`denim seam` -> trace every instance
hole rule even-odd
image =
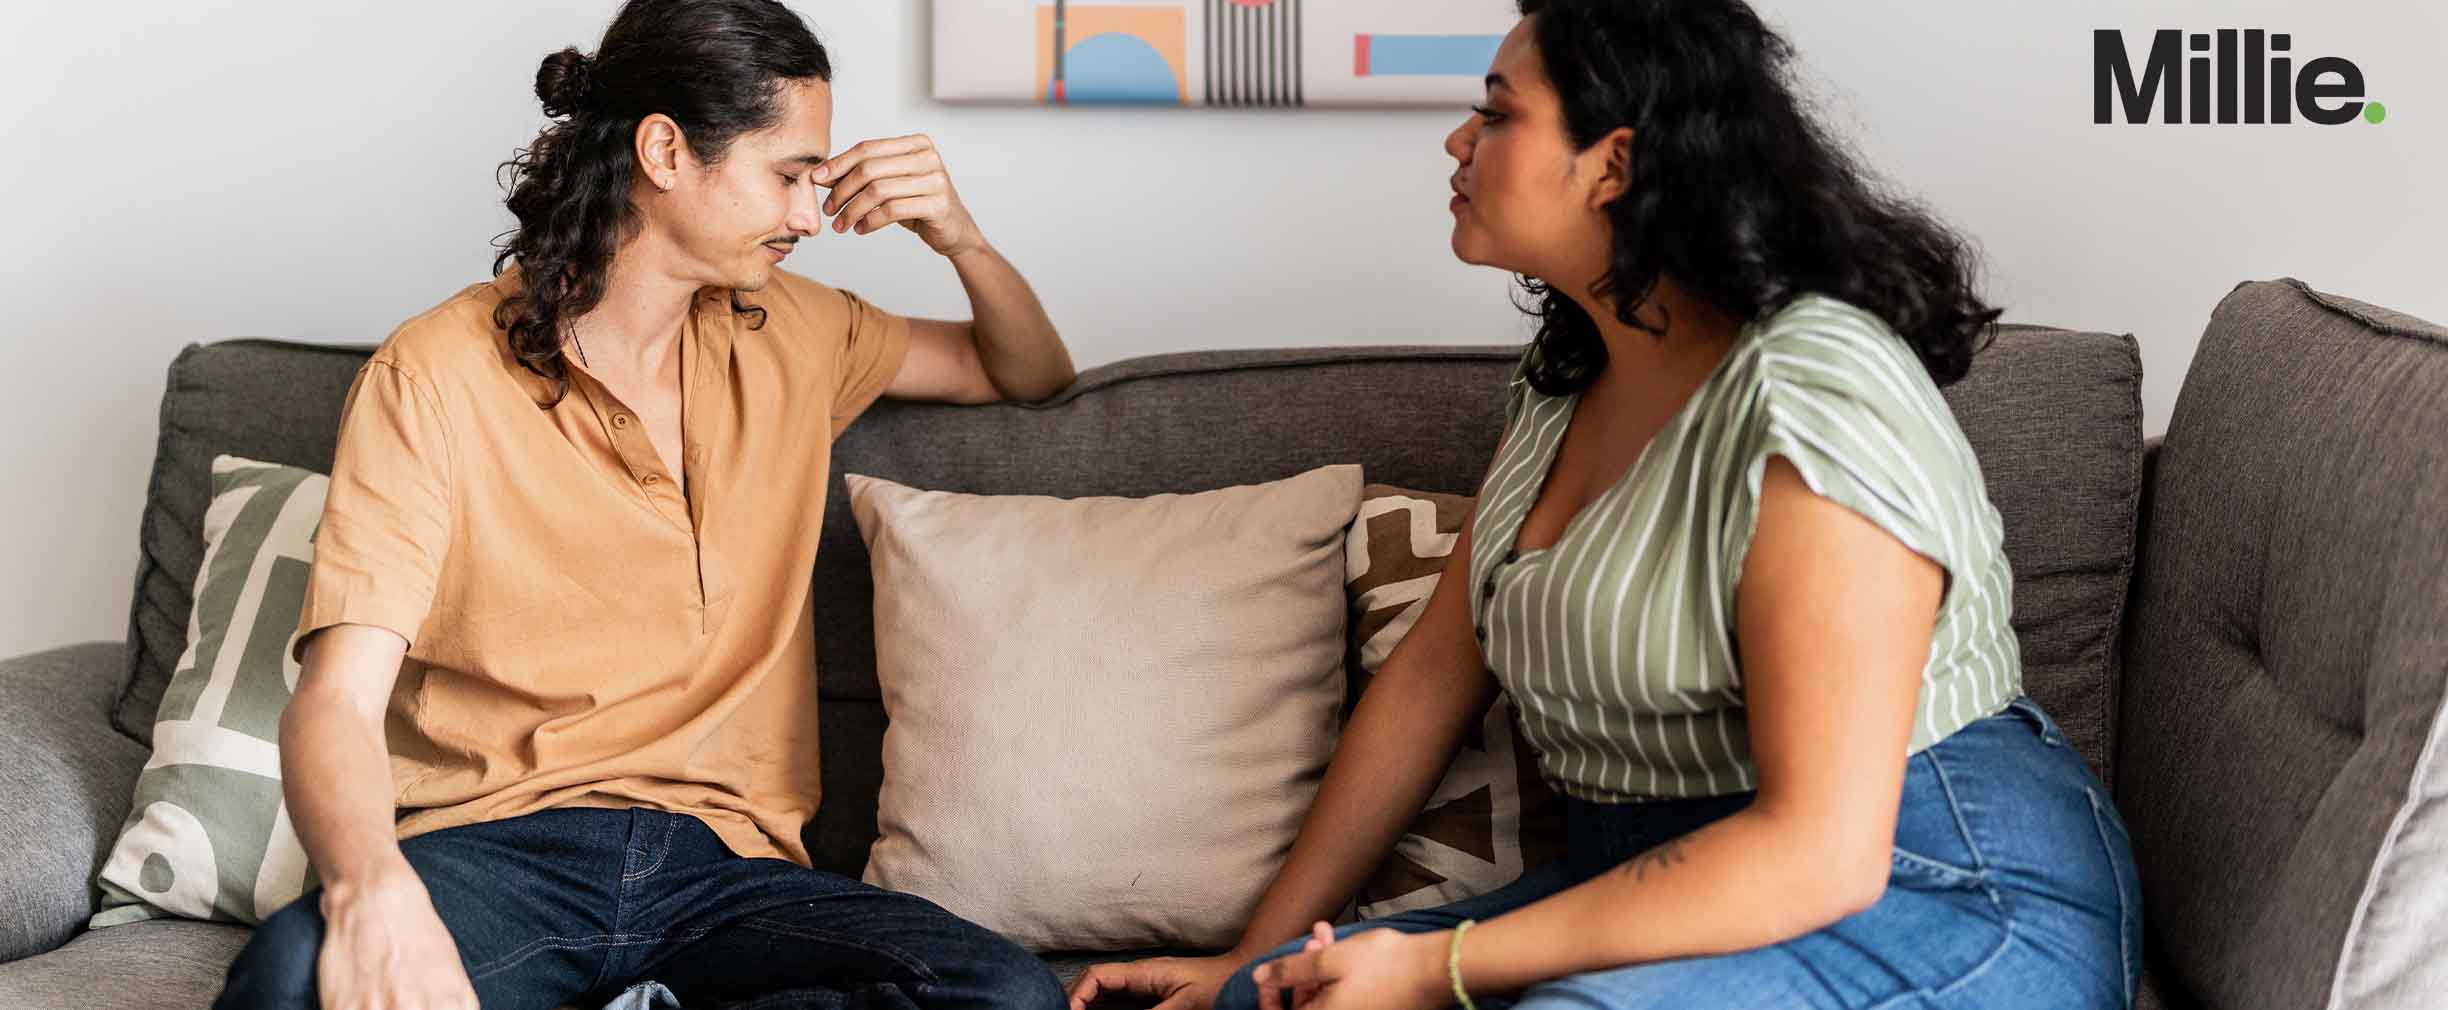
[[[515,966],[546,950],[580,950],[600,948],[616,948],[661,942],[690,942],[701,938],[712,930],[709,926],[674,933],[640,934],[596,934],[590,937],[547,937],[532,941],[511,953],[488,962],[470,973],[471,980],[488,977]],[[601,985],[601,971],[591,987]]]
[[[1988,870],[1988,863],[1962,814],[1960,802],[1952,786],[1951,779],[1936,748],[1932,747],[1920,752],[1929,762],[1939,787],[1946,797],[1949,814],[1956,824],[1960,836],[1973,859],[1975,869],[1983,873]]]
[[[666,815],[663,832],[656,844],[657,849],[653,863],[633,873],[623,875],[621,879],[624,884],[640,880],[654,872],[667,861],[670,850],[670,837],[677,822],[677,815]]]
[[[569,937],[551,936],[535,939],[506,954],[469,969],[471,981],[489,976],[523,961],[546,949],[576,950],[604,946],[613,939],[613,934],[596,934],[586,937]]]
[[[1961,975],[1941,985],[1920,987],[1896,994],[1863,1010],[1886,1010],[1901,1005],[1901,1000],[1942,998],[1977,980],[2002,961],[2006,952],[2019,938],[2011,918],[2001,920],[2001,937],[1997,945],[1977,964],[1968,969]]]
[[[923,961],[909,956],[897,947],[868,943],[856,937],[819,928],[797,926],[758,915],[746,917],[737,921],[736,925],[800,939],[831,943],[864,951],[896,962],[926,984],[938,984],[940,980]]]
[[[2108,859],[2110,875],[2116,884],[2118,900],[2119,953],[2122,971],[2121,981],[2128,1005],[2135,999],[2138,977],[2131,953],[2133,942],[2129,924],[2132,917],[2132,898],[2127,892],[2124,876],[2117,866],[2116,847],[2107,830],[2099,795],[2094,791],[2085,791],[2090,802],[2095,830],[2102,845],[2103,855]]]
[[[1987,879],[1978,872],[1970,872],[1938,860],[1923,856],[1901,847],[1891,847],[1891,860],[1908,862],[1940,877],[1955,886],[1987,888]]]

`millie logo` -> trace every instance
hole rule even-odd
[[[2101,29],[2094,32],[2094,123],[2109,124],[2119,104],[2126,123],[2148,123],[2152,105],[2161,105],[2164,124],[2287,124],[2296,113],[2312,124],[2337,125],[2361,118],[2376,125],[2387,113],[2381,102],[2366,100],[2364,76],[2355,62],[2332,56],[2307,60],[2298,71],[2292,68],[2290,35],[2253,30],[2221,29],[2212,34],[2156,30],[2138,82],[2121,30]]]

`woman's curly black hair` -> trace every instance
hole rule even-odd
[[[717,164],[740,134],[770,127],[780,120],[785,82],[831,79],[829,55],[803,21],[777,0],[628,0],[591,57],[568,47],[543,59],[534,88],[552,125],[503,166],[508,207],[518,224],[498,242],[494,273],[515,260],[525,283],[495,308],[494,323],[507,331],[513,351],[524,367],[567,388],[562,329],[599,303],[614,254],[639,226],[639,209],[628,200],[636,171],[633,142],[641,120],[659,112],[677,122],[694,157],[708,165]],[[740,302],[735,292],[732,307],[762,323],[762,312]]]
[[[1978,338],[2000,314],[1975,292],[1976,257],[1967,243],[1917,206],[1881,190],[1806,112],[1790,79],[1791,46],[1741,0],[1519,0],[1560,103],[1569,140],[1583,150],[1621,127],[1632,129],[1629,190],[1607,207],[1615,239],[1599,288],[1623,323],[1662,336],[1664,330],[1637,317],[1662,276],[1738,318],[1759,320],[1804,293],[1828,294],[1882,318],[1911,346],[1935,382],[1943,387],[1967,374]],[[1535,278],[1520,278],[1539,324],[1527,378],[1542,393],[1562,396],[1586,387],[1604,369],[1609,356],[1597,326],[1579,304]]]

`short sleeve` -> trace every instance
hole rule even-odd
[[[360,367],[347,393],[326,503],[313,540],[314,555],[292,651],[295,660],[307,636],[332,624],[355,623],[388,628],[413,644],[433,602],[452,529],[452,456],[446,419],[433,392],[398,364],[377,357]]]
[[[1881,334],[1824,331],[1771,337],[1763,348],[1733,458],[1743,461],[1730,512],[1725,567],[1729,598],[1756,528],[1758,499],[1768,459],[1785,457],[1814,492],[1872,521],[1911,549],[1937,561],[1952,574],[1961,557],[1947,542],[1947,514],[1959,487],[1958,456],[1935,412],[1944,412],[1943,402],[1916,363],[1875,342]]]
[[[836,438],[879,397],[897,375],[908,353],[909,327],[907,319],[876,307],[853,293],[841,290],[838,295],[847,301],[847,332],[840,344],[835,371],[837,382],[830,413],[832,434]]]

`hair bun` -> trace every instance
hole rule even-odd
[[[589,77],[594,63],[590,58],[573,47],[553,53],[544,58],[537,73],[535,89],[547,117],[558,118],[573,115],[589,95]]]

